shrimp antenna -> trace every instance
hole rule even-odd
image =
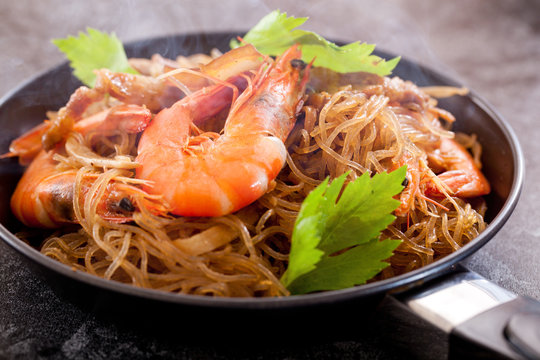
[[[204,73],[195,70],[184,68],[179,69],[175,69],[161,75],[157,77],[158,80],[165,79],[169,79],[174,81],[178,86],[185,94],[187,96],[191,95],[192,93],[186,86],[177,79],[172,76],[174,75],[184,73],[188,73],[205,78],[218,84],[231,88],[233,92],[233,103],[238,96],[238,88],[234,85],[220,79]]]
[[[419,197],[424,200],[433,204],[448,212],[449,211],[451,211],[447,207],[432,199],[420,193],[418,196]]]

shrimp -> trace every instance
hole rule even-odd
[[[26,225],[32,227],[55,228],[67,223],[75,222],[75,218],[73,204],[77,169],[59,170],[54,156],[64,150],[62,142],[51,151],[40,150],[27,169],[20,180],[11,199],[11,208],[16,217]],[[86,118],[77,123],[76,130],[83,134],[96,129],[106,133],[114,128],[133,133],[140,132],[147,126],[151,119],[151,112],[144,108],[132,105],[120,105]],[[130,220],[129,214],[134,210],[127,192],[136,190],[128,185],[112,182],[107,185],[106,194],[98,205],[97,213],[109,221],[124,222]],[[82,183],[81,198],[88,193],[92,183],[90,178],[85,178]],[[35,133],[31,132],[26,139],[27,144],[31,139],[35,139]]]
[[[129,133],[137,133],[142,131],[147,125],[151,118],[151,114],[146,108],[134,105],[118,105],[85,118],[74,124],[72,130],[83,134],[93,130],[97,130],[104,133],[114,129],[124,130]],[[25,166],[30,164],[43,148],[42,137],[50,128],[52,124],[50,121],[44,121],[20,136],[11,142],[8,153],[0,155],[0,158],[18,157],[20,164]]]
[[[188,57],[180,56],[175,60],[164,58],[158,54],[154,54],[151,59],[133,58],[129,59],[130,64],[140,72],[146,75],[155,76],[161,78],[165,77],[185,90],[186,94],[190,94],[212,84],[209,78],[218,79],[223,81],[236,75],[249,71],[257,70],[263,62],[263,55],[257,51],[253,45],[248,44],[219,55],[215,54],[211,56],[200,54],[192,55]]]
[[[73,205],[74,197],[74,187],[77,170],[57,171],[58,162],[53,159],[54,151],[47,152],[41,151],[23,175],[11,199],[11,208],[16,217],[24,224],[31,227],[56,228],[64,224],[76,222]],[[114,183],[110,183],[107,188],[106,201],[100,203],[98,207],[98,213],[105,219],[118,222],[129,221],[125,214],[134,206],[124,192],[117,189]],[[88,178],[82,184],[81,199],[82,201],[92,185]]]
[[[414,204],[416,197],[420,190],[419,188],[421,173],[419,167],[419,161],[406,150],[403,155],[397,163],[395,163],[392,169],[393,170],[405,165],[407,166],[407,174],[403,184],[404,188],[399,196],[400,204],[398,208],[394,212],[396,216],[406,216],[411,209],[414,209]]]
[[[272,64],[261,66],[252,83],[232,105],[221,136],[191,137],[189,131],[193,124],[208,117],[209,108],[215,111],[221,108],[222,86],[218,85],[209,90],[204,89],[181,100],[168,109],[162,110],[143,134],[139,143],[137,160],[141,165],[135,171],[138,178],[153,181],[153,186],[142,186],[148,193],[163,194],[173,214],[185,216],[219,216],[231,213],[255,201],[269,189],[272,182],[285,164],[287,151],[284,142],[296,122],[296,117],[302,105],[310,67],[300,61],[301,53],[297,46],[293,46]]]
[[[486,195],[490,193],[490,185],[488,181],[477,166],[476,166],[472,157],[466,149],[453,139],[445,138],[441,138],[440,146],[428,155],[430,163],[435,167],[442,168],[443,172],[438,174],[437,178],[450,190],[450,194],[457,197],[466,198],[476,197]],[[444,196],[439,187],[435,186],[435,182],[431,181],[426,184],[425,192],[427,196],[440,197]]]
[[[59,110],[57,116],[43,133],[42,138],[43,147],[47,150],[53,149],[55,145],[62,141],[73,128],[74,124],[80,120],[90,105],[103,99],[106,94],[127,104],[144,106],[153,111],[158,111],[172,104],[182,97],[182,92],[176,87],[166,81],[146,76],[123,73],[117,73],[104,69],[96,71],[96,82],[93,88],[81,86],[72,94],[67,104]]]
[[[429,167],[425,166],[425,159],[416,159],[406,152],[392,169],[396,169],[401,166],[407,165],[407,175],[404,184],[404,189],[399,196],[400,205],[395,211],[395,216],[406,216],[409,211],[414,208],[417,196],[433,203],[432,198],[440,198],[446,196],[445,192],[452,196],[463,198],[479,197],[490,193],[490,184],[475,163],[473,159],[466,149],[454,140],[446,137],[441,137],[438,147],[427,152]],[[425,171],[420,169],[433,169],[439,173],[434,180],[432,171]]]
[[[262,56],[251,44],[230,51],[214,59],[209,63],[191,71],[184,69],[177,70],[174,75],[154,77],[136,74],[118,73],[105,69],[97,70],[95,86],[91,89],[83,86],[76,90],[64,108],[60,109],[57,117],[43,134],[42,139],[43,145],[46,150],[50,150],[58,143],[63,140],[91,103],[101,100],[107,94],[124,103],[145,106],[153,112],[169,107],[181,98],[185,91],[188,95],[194,89],[199,90],[207,81],[207,76],[223,80],[246,71],[254,70],[260,65]],[[173,61],[167,61],[172,66],[163,68],[171,70],[175,67]]]

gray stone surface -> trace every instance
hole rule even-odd
[[[540,229],[538,222],[540,195],[540,151],[538,121],[540,110],[540,3],[536,0],[462,0],[442,2],[416,0],[368,1],[224,1],[120,0],[116,1],[0,0],[0,97],[22,81],[64,60],[49,40],[76,33],[88,26],[114,32],[124,41],[174,33],[247,29],[270,10],[279,8],[297,16],[310,16],[307,28],[330,38],[365,41],[378,44],[378,48],[396,53],[448,74],[481,94],[507,119],[519,137],[526,158],[526,178],[521,200],[507,224],[488,244],[466,261],[466,265],[491,280],[519,294],[540,299]],[[401,358],[400,350],[384,344],[381,332],[351,340],[321,342],[300,348],[281,349],[270,345],[254,351],[237,352],[234,348],[205,347],[187,344],[174,344],[102,323],[92,315],[59,300],[46,284],[37,279],[13,257],[12,250],[0,241],[0,358],[100,359],[123,358],[231,358],[288,359]],[[442,355],[426,349],[416,356],[437,358]]]

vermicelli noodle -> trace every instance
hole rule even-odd
[[[346,172],[351,181],[366,172],[371,174],[394,170],[404,164],[418,168],[419,187],[431,180],[445,197],[434,201],[420,190],[408,192],[407,209],[383,232],[383,237],[403,240],[389,261],[391,266],[382,271],[375,279],[395,276],[424,266],[462,247],[484,230],[485,203],[477,199],[471,202],[453,196],[429,166],[428,152],[438,147],[441,137],[454,138],[472,151],[475,161],[479,167],[481,148],[473,135],[455,134],[449,130],[454,116],[437,107],[436,100],[427,94],[447,97],[464,91],[454,88],[430,88],[423,91],[411,83],[397,78],[375,78],[368,74],[357,82],[344,86],[322,82],[313,85],[295,127],[286,142],[288,149],[287,162],[269,192],[254,203],[233,214],[215,218],[178,217],[167,214],[167,204],[158,196],[150,196],[139,188],[142,180],[135,179],[138,136],[119,132],[103,133],[92,131],[84,135],[72,132],[66,141],[65,153],[55,155],[59,168],[77,172],[73,202],[75,217],[81,227],[77,232],[64,231],[46,239],[41,248],[42,253],[80,271],[145,288],[196,295],[240,297],[284,296],[289,294],[279,279],[286,270],[291,237],[296,217],[306,195],[327,177],[334,178]],[[133,203],[121,202],[119,208],[134,209],[131,222],[119,224],[103,218],[98,211],[100,199],[107,194],[110,183],[116,183],[131,196]],[[169,61],[156,56],[151,61],[133,60],[151,76],[163,76]],[[179,59],[183,66],[190,67],[219,55],[215,53],[211,57],[199,56]],[[106,108],[113,105],[113,100],[105,99],[101,104]]]

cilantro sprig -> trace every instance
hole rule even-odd
[[[388,61],[372,54],[375,45],[364,43],[354,42],[343,46],[339,46],[325,39],[321,36],[313,32],[298,29],[308,18],[287,17],[286,13],[275,10],[264,17],[243,37],[242,41],[254,45],[262,54],[278,56],[291,46],[297,43],[301,45],[303,61],[308,62],[315,58],[314,65],[327,68],[341,73],[362,71],[377,74],[381,76],[389,75],[400,60],[399,56]],[[231,48],[241,46],[243,42],[233,39],[230,43]]]
[[[380,233],[396,219],[392,214],[399,204],[393,197],[401,192],[403,188],[402,184],[406,173],[406,166],[392,172],[376,174],[372,178],[366,173],[350,183],[343,189],[346,174],[335,179],[329,184],[327,179],[310,193],[304,201],[296,221],[293,233],[288,268],[280,281],[294,294],[301,294],[324,290],[335,290],[363,284],[389,265],[386,261],[401,242],[390,239],[380,240]]]
[[[93,87],[96,77],[93,70],[104,68],[108,69],[114,72],[131,73],[136,74],[138,73],[130,66],[123,46],[121,42],[114,33],[110,34],[104,33],[92,28],[87,28],[87,34],[80,32],[78,37],[70,36],[63,39],[54,39],[52,41],[67,57],[73,70],[74,75],[87,86]]]

